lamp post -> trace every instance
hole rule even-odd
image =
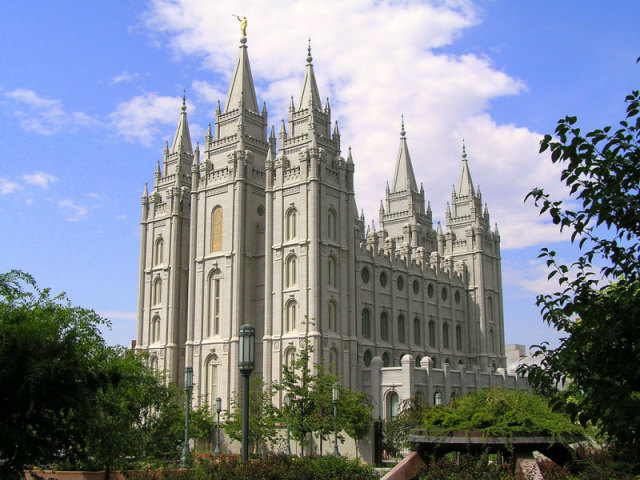
[[[183,449],[180,464],[181,468],[188,468],[190,464],[189,437],[189,418],[191,398],[191,394],[193,387],[193,367],[185,367],[184,374],[184,390],[186,395],[185,402],[185,435]]]
[[[337,406],[339,398],[339,385],[337,382],[333,385],[332,392],[332,400],[334,412],[334,456],[339,458],[340,454],[338,449],[337,432]]]
[[[240,327],[239,334],[238,365],[240,371],[243,377],[243,384],[242,407],[243,411],[242,420],[242,461],[248,461],[248,442],[249,420],[249,378],[255,366],[255,328],[250,325],[246,324]]]
[[[290,405],[290,397],[285,395],[285,404],[287,408],[286,411],[286,443],[285,454],[290,457],[292,454],[290,443],[290,413],[289,409]]]
[[[221,453],[220,444],[220,415],[222,408],[222,401],[221,397],[217,397],[216,400],[217,423],[216,444],[214,451],[214,454],[217,455]]]

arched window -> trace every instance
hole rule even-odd
[[[449,328],[448,323],[444,323],[442,328],[443,342],[443,348],[448,349],[449,347]]]
[[[395,392],[391,392],[388,397],[389,415],[389,420],[393,420],[397,416],[399,412],[399,395]]]
[[[487,299],[487,318],[490,322],[494,320],[494,313],[493,298],[489,296]]]
[[[295,255],[291,255],[287,257],[285,269],[285,287],[289,288],[295,286],[297,283],[297,258]]]
[[[292,300],[287,303],[286,308],[286,313],[285,328],[286,332],[291,332],[295,330],[297,326],[297,303]]]
[[[371,338],[371,316],[370,311],[368,308],[364,308],[362,312],[362,333],[363,337],[368,339]]]
[[[163,241],[161,237],[156,240],[155,246],[154,259],[154,265],[159,265],[163,263]]]
[[[369,367],[372,359],[372,355],[370,350],[366,350],[363,357],[364,366],[367,367]]]
[[[328,257],[328,283],[330,287],[336,288],[337,286],[336,260],[334,256],[332,255]]]
[[[415,316],[413,323],[413,329],[414,343],[417,345],[421,345],[421,323],[420,318],[416,317]]]
[[[429,344],[432,348],[436,346],[436,333],[435,322],[432,320],[430,320],[428,326]]]
[[[383,367],[389,367],[390,363],[390,358],[388,353],[386,352],[384,352],[382,356],[383,363]]]
[[[403,315],[399,315],[397,320],[398,336],[398,341],[401,343],[405,343],[405,318]]]
[[[218,252],[222,250],[223,228],[223,212],[222,207],[216,206],[213,210],[211,216],[211,252]]]
[[[158,373],[159,371],[159,362],[157,357],[156,356],[152,356],[150,360],[150,368],[153,373]]]
[[[220,285],[221,281],[219,277],[220,275],[218,270],[210,275],[208,283],[208,317],[207,332],[208,336],[220,335],[220,311],[221,307],[220,302]]]
[[[207,362],[206,367],[206,376],[205,380],[206,384],[206,388],[205,393],[206,393],[207,401],[213,411],[215,411],[215,405],[216,399],[219,395],[218,383],[218,365],[214,358],[210,358]]]
[[[388,341],[389,337],[389,326],[388,315],[384,310],[381,314],[380,319],[380,336],[383,341]]]
[[[337,234],[336,212],[332,208],[328,210],[328,214],[327,218],[328,222],[328,238],[335,241]]]
[[[160,321],[160,317],[157,315],[153,317],[151,324],[151,343],[158,343],[160,340],[160,327],[161,329]]]
[[[329,354],[329,370],[332,375],[337,375],[338,369],[338,356],[337,352],[335,348],[331,348]]]
[[[328,305],[328,326],[330,331],[335,332],[337,331],[337,324],[336,320],[337,314],[337,309],[336,304],[334,301],[330,301]]]
[[[285,240],[294,240],[297,236],[297,211],[295,208],[291,208],[287,211],[286,215],[285,236]]]
[[[455,333],[456,339],[456,348],[457,350],[461,350],[463,349],[462,338],[462,329],[461,325],[456,325],[456,329]]]
[[[286,366],[291,368],[293,365],[295,361],[295,350],[292,346],[286,350],[284,358]]]
[[[489,351],[492,353],[496,352],[495,351],[495,337],[494,330],[491,328],[489,331]]]
[[[161,304],[162,300],[162,282],[159,276],[154,280],[153,289],[153,296],[152,300],[154,305],[158,305]]]

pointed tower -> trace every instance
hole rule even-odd
[[[465,146],[463,142],[461,174],[458,188],[452,192],[451,207],[447,212],[447,231],[444,244],[444,256],[451,258],[454,264],[465,264],[469,273],[468,292],[470,300],[470,344],[482,368],[504,366],[504,333],[501,270],[500,237],[497,231],[492,231],[487,206],[483,208],[481,194],[474,187]]]
[[[194,159],[187,118],[186,99],[183,95],[181,112],[171,148],[166,145],[163,154],[163,171],[158,160],[154,176],[154,190],[149,194],[145,185],[141,226],[141,252],[138,315],[138,331],[136,343],[137,350],[149,352],[151,366],[155,369],[164,369],[175,383],[182,382],[182,370],[185,364],[186,315],[187,299],[187,278],[189,243],[188,234],[190,226],[190,199],[188,194],[191,186],[191,165]]]
[[[385,199],[386,209],[382,215],[381,222],[389,238],[393,239],[398,246],[404,245],[405,250],[409,252],[413,249],[419,247],[426,247],[427,251],[435,250],[435,232],[433,232],[431,210],[425,211],[424,188],[418,188],[408,147],[404,122],[402,117],[400,136],[400,144],[397,157],[392,185],[387,185],[385,192]]]

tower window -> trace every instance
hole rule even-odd
[[[156,241],[155,245],[154,260],[154,264],[155,266],[160,265],[163,263],[163,242],[162,238],[158,238]]]
[[[388,341],[389,337],[389,326],[388,315],[384,310],[381,314],[380,319],[380,335],[382,340],[384,341]]]
[[[212,411],[215,411],[215,405],[216,399],[219,395],[218,384],[218,365],[213,358],[210,358],[207,363],[206,370],[206,392],[208,403],[212,409]]]
[[[413,292],[415,295],[419,294],[420,288],[420,284],[418,280],[414,280],[412,286]]]
[[[333,332],[337,332],[337,327],[336,323],[337,323],[336,319],[337,315],[337,309],[336,304],[334,301],[330,301],[328,305],[328,322],[329,330]]]
[[[385,271],[381,272],[379,277],[380,281],[380,285],[383,287],[386,287],[387,283],[387,275]]]
[[[448,323],[444,323],[442,328],[443,340],[443,348],[448,349],[449,347],[449,328]]]
[[[416,317],[415,317],[413,322],[414,338],[414,343],[417,345],[421,345],[421,323],[420,318]]]
[[[327,218],[328,222],[328,238],[332,240],[335,240],[337,236],[337,231],[336,212],[332,208],[328,210],[328,214]]]
[[[430,347],[436,347],[436,333],[435,322],[432,320],[430,320],[428,325],[428,329],[429,343]]]
[[[296,330],[297,324],[297,302],[293,301],[288,302],[286,308],[286,319],[285,328],[286,332],[291,332]]]
[[[368,268],[366,268],[366,267],[362,269],[361,276],[363,283],[368,283],[370,278],[370,274]]]
[[[294,208],[292,208],[287,211],[286,217],[285,236],[285,240],[294,240],[297,236],[297,210]]]
[[[332,375],[337,375],[338,369],[338,356],[337,352],[335,348],[331,348],[329,354],[329,370]]]
[[[151,327],[151,343],[158,343],[160,340],[160,317],[157,315],[153,317]]]
[[[434,294],[434,288],[433,284],[429,283],[427,289],[427,291],[429,298],[433,298]]]
[[[371,315],[369,309],[365,308],[362,312],[362,333],[363,337],[368,339],[371,338]]]
[[[363,357],[364,366],[367,367],[369,367],[372,359],[372,355],[370,350],[366,350]]]
[[[285,270],[285,287],[289,288],[295,286],[297,283],[297,258],[295,255],[291,255],[286,259]]]
[[[456,349],[458,350],[462,350],[463,348],[462,335],[462,329],[461,325],[457,325],[456,328]]]
[[[208,294],[208,336],[219,335],[220,331],[220,278],[216,278],[214,272],[209,279],[208,285],[209,289]]]
[[[295,349],[292,347],[285,352],[284,361],[285,359],[285,366],[289,367],[290,368],[292,367],[295,361]]]
[[[398,341],[401,343],[405,343],[405,318],[403,315],[399,315],[398,318]]]
[[[489,331],[489,349],[490,353],[495,353],[495,334],[493,329],[491,328]]]
[[[153,289],[153,294],[152,298],[153,302],[153,305],[160,305],[162,301],[162,282],[159,276],[154,280]]]
[[[384,352],[382,356],[383,363],[383,367],[389,367],[390,363],[390,358],[388,353],[386,352]]]
[[[223,226],[223,212],[222,207],[216,206],[213,210],[211,216],[211,252],[218,252],[222,250]]]
[[[335,257],[332,255],[328,257],[328,283],[330,287],[337,288],[337,274],[336,269],[337,269]]]
[[[398,276],[397,281],[397,287],[399,291],[403,291],[404,287],[404,279],[402,276]]]

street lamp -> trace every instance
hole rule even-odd
[[[216,400],[217,423],[216,445],[213,453],[217,455],[221,453],[220,444],[220,415],[222,408],[222,401],[221,397],[217,397]]]
[[[255,328],[250,325],[246,324],[240,327],[239,334],[238,366],[243,378],[243,384],[242,407],[243,411],[242,420],[242,461],[248,461],[248,442],[249,420],[249,378],[255,366]]]
[[[338,449],[337,436],[337,406],[339,398],[339,385],[337,382],[333,385],[332,392],[332,399],[334,410],[334,456],[339,458],[340,454]]]
[[[286,395],[284,400],[286,407],[286,443],[285,454],[290,457],[292,454],[290,443],[290,413],[289,409],[290,405],[290,397]]]
[[[188,468],[190,464],[189,437],[189,418],[191,398],[191,394],[193,387],[193,367],[185,367],[184,374],[184,390],[186,395],[185,402],[185,435],[183,449],[180,464],[181,468]]]

